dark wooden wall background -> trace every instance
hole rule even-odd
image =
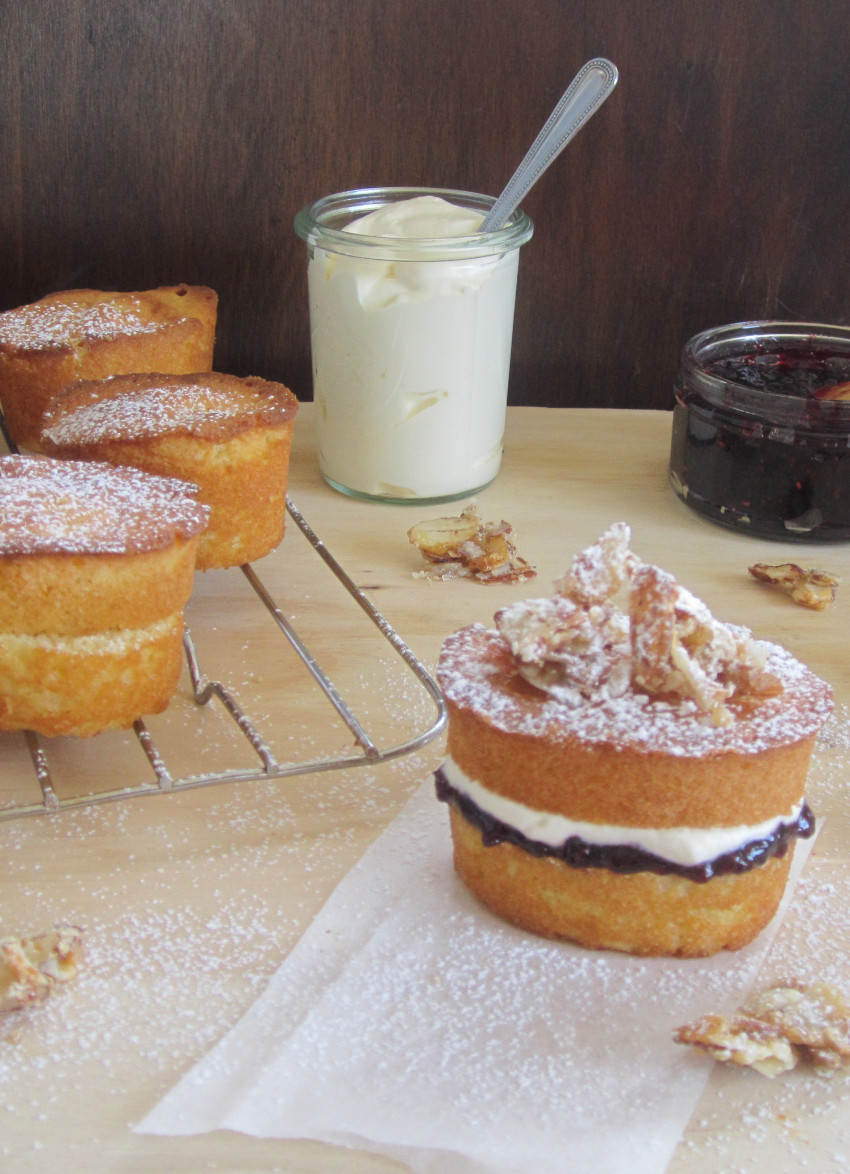
[[[524,202],[537,230],[521,261],[511,392],[512,403],[668,407],[680,346],[698,329],[743,318],[776,317],[847,323],[850,310],[850,6],[846,0],[343,0],[0,0],[0,310],[66,287],[136,289],[181,281],[210,284],[221,294],[217,368],[284,380],[304,399],[311,395],[304,256],[291,224],[297,208],[322,194],[356,186],[426,184],[498,193],[577,68],[592,55],[608,55],[621,69],[618,89]]]

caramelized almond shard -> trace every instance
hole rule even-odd
[[[841,401],[850,400],[850,382],[845,382],[833,385],[817,393],[817,398],[821,400]]]
[[[821,982],[811,984],[807,987],[780,987],[769,990],[749,1001],[746,1010],[764,1022],[781,1031],[792,1044],[821,1053],[831,1053],[842,1062],[850,1057],[850,1009],[843,994],[831,984]]]
[[[475,549],[471,551],[466,563],[473,572],[490,571],[508,562],[510,558],[510,551],[506,536],[501,533],[490,535],[485,535],[476,543],[470,543]],[[463,548],[461,552],[463,557],[467,557]]]
[[[837,588],[840,584],[840,579],[828,573],[813,569],[804,569],[793,563],[774,565],[756,563],[748,568],[750,574],[759,581],[775,586],[790,596],[792,600],[802,606],[816,610],[822,610],[834,601]]]
[[[675,617],[676,585],[671,576],[648,563],[635,570],[629,602],[632,655],[632,677],[634,684],[653,694],[661,694],[669,689],[676,630]]]
[[[481,527],[481,521],[476,507],[473,502],[459,516],[438,518],[415,525],[407,531],[408,540],[417,547],[427,559],[436,562],[460,558],[459,550],[462,545],[475,539]]]
[[[772,988],[750,999],[738,1014],[728,1017],[710,1014],[677,1029],[673,1037],[676,1042],[696,1046],[718,1060],[752,1068],[770,1077],[794,1067],[801,1062],[809,1062],[820,1075],[831,1075],[850,1061],[850,1008],[843,993],[831,984],[817,982],[807,985],[791,985]]]
[[[522,582],[535,576],[536,570],[517,554],[511,525],[505,521],[486,523],[482,521],[475,502],[471,502],[458,516],[439,518],[417,524],[407,531],[408,538],[429,562],[441,565],[416,576],[437,579],[471,577],[486,583]]]
[[[712,1056],[716,1060],[744,1067],[751,1067],[771,1078],[796,1066],[798,1058],[788,1040],[776,1029],[744,1016],[727,1017],[709,1013],[689,1025],[678,1028],[674,1034],[675,1042],[692,1045]]]
[[[566,574],[554,584],[558,593],[578,604],[590,606],[607,602],[627,583],[636,561],[629,549],[631,534],[630,528],[624,523],[614,523],[596,542],[578,554]]]
[[[71,926],[58,926],[52,930],[34,937],[22,938],[7,937],[0,939],[0,1011],[17,1010],[44,1000],[51,992],[56,984],[68,982],[76,977],[82,939],[81,930]]]

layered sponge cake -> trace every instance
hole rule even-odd
[[[501,916],[534,933],[637,954],[699,956],[741,947],[753,939],[775,914],[784,891],[796,838],[811,835],[815,823],[803,792],[815,735],[833,708],[831,689],[780,646],[754,639],[746,629],[717,622],[705,606],[670,576],[630,553],[628,527],[618,523],[577,558],[551,598],[524,601],[497,612],[495,629],[476,624],[453,634],[444,644],[437,673],[449,710],[447,758],[437,775],[438,796],[449,804],[456,871],[476,896]]]
[[[212,364],[217,314],[217,294],[210,288],[183,284],[139,292],[111,292],[83,289],[50,294],[38,301],[0,314],[0,401],[10,436],[16,446],[39,451],[42,417],[58,392],[73,381],[131,372],[160,371],[179,374],[210,370]]]
[[[182,665],[183,609],[191,593],[198,540],[210,511],[196,500],[194,487],[182,482],[100,464],[11,455],[0,458],[0,730],[30,729],[49,736],[65,735],[88,736],[109,728],[130,726],[140,716],[164,710],[176,689]]]
[[[159,374],[117,376],[106,380],[78,382],[61,395],[46,417],[42,440],[45,451],[60,458],[103,460],[189,481],[199,486],[199,500],[211,507],[210,522],[199,543],[197,562],[198,569],[223,568],[256,560],[272,551],[283,539],[290,447],[298,400],[285,386],[253,377],[244,378],[213,372],[178,377]]]

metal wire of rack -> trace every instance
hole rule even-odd
[[[133,730],[153,775],[150,780],[85,794],[61,795],[55,787],[42,739],[30,730],[23,733],[41,793],[39,802],[12,804],[0,808],[0,822],[32,815],[56,813],[65,809],[145,795],[176,792],[226,783],[279,779],[287,777],[381,763],[419,750],[439,735],[446,726],[446,706],[438,685],[396,632],[333,557],[289,497],[286,511],[319,557],[386,640],[434,704],[436,713],[429,727],[414,736],[383,749],[378,746],[270,594],[252,566],[247,563],[240,568],[255,593],[353,737],[358,749],[348,753],[317,757],[306,762],[280,763],[251,718],[246,714],[234,693],[220,681],[205,677],[190,631],[184,633],[184,647],[195,704],[205,706],[216,697],[254,752],[258,764],[250,769],[231,769],[175,777],[144,720],[138,719]]]

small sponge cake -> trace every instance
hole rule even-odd
[[[191,592],[198,539],[210,511],[196,500],[194,486],[100,463],[71,462],[12,455],[0,458],[0,730],[30,729],[43,734],[88,736],[112,727],[127,727],[144,714],[163,711],[177,687],[182,661],[183,609]]]
[[[754,640],[748,630],[714,620],[707,608],[663,571],[636,559],[628,549],[628,527],[618,523],[580,555],[552,598],[517,602],[497,613],[495,629],[473,624],[445,640],[437,670],[449,714],[447,757],[437,774],[438,796],[449,804],[456,870],[471,891],[496,913],[533,933],[636,954],[701,956],[744,946],[768,924],[780,904],[797,838],[811,836],[815,822],[804,798],[807,768],[816,734],[833,707],[832,689],[778,645]],[[621,589],[629,595],[627,614],[612,602]]]
[[[212,507],[210,522],[200,541],[197,560],[198,569],[223,568],[256,560],[272,551],[283,539],[290,447],[298,400],[285,386],[252,377],[244,378],[213,372],[180,377],[157,374],[119,376],[99,381],[83,381],[65,390],[46,417],[43,439],[44,450],[56,457],[106,461],[188,481],[199,486],[199,500]]]
[[[0,314],[0,401],[11,440],[19,447],[40,451],[41,418],[58,391],[78,379],[99,379],[114,374],[142,371],[161,371],[180,374],[211,369],[217,316],[217,294],[207,287],[180,285],[141,292],[117,293],[83,289],[50,294],[39,301]]]

